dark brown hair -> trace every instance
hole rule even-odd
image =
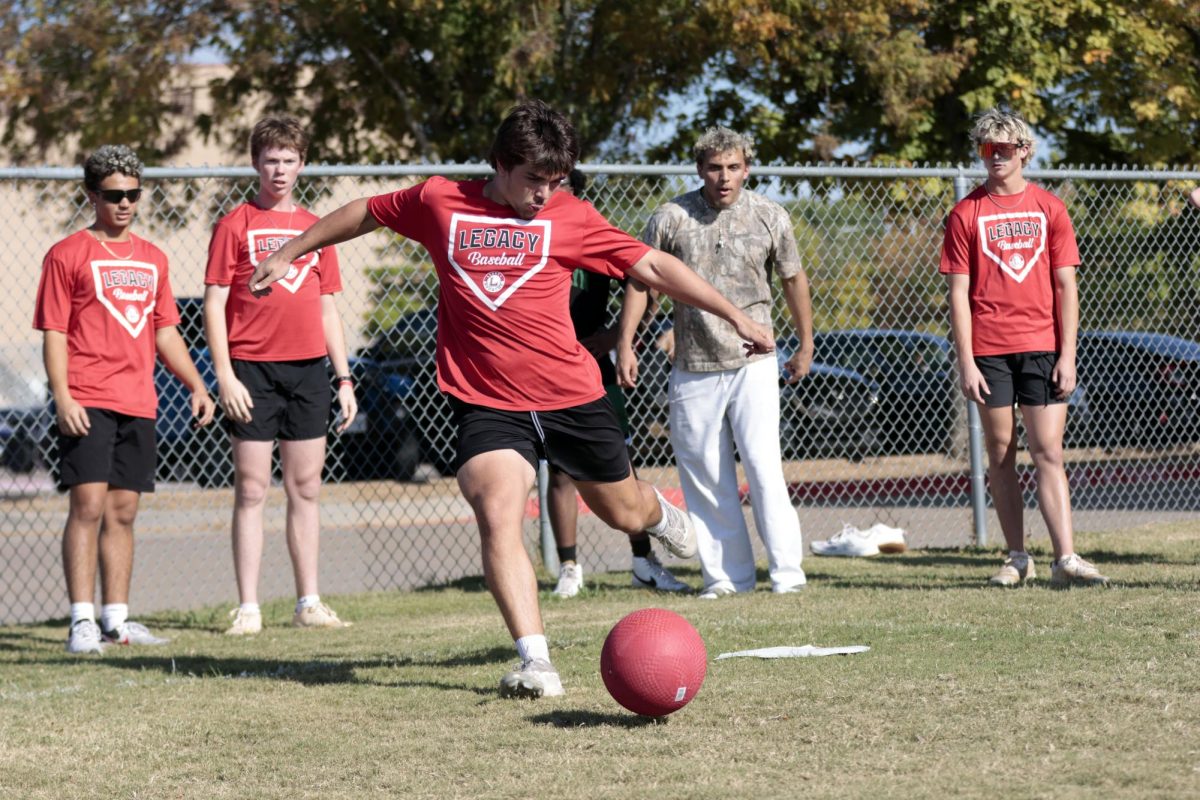
[[[516,106],[504,119],[498,129],[488,157],[489,162],[494,169],[501,167],[508,171],[524,163],[553,174],[566,176],[574,167],[579,157],[579,143],[575,128],[566,117],[540,100],[527,100]]]

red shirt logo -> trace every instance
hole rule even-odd
[[[549,252],[551,223],[547,220],[509,219],[455,213],[451,215],[447,255],[450,263],[464,282],[486,307],[495,311],[528,280],[545,266]]]
[[[97,260],[90,261],[97,298],[134,340],[140,335],[156,304],[158,271],[156,265],[147,262],[126,260]]]
[[[1003,271],[1019,283],[1026,278],[1045,250],[1047,225],[1045,215],[1040,212],[1016,212],[978,217],[979,239],[984,255],[998,264]]]
[[[275,229],[247,229],[247,241],[249,257],[252,266],[256,268],[259,263],[284,246],[287,242],[301,234],[301,230]],[[301,257],[293,262],[287,274],[276,283],[294,294],[298,291],[311,270],[319,261],[319,254],[315,251]]]

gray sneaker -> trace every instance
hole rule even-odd
[[[93,620],[81,619],[71,626],[65,648],[68,653],[79,654],[94,653],[98,654],[103,653],[107,645],[102,639],[100,628]]]
[[[691,593],[691,587],[675,578],[662,564],[652,551],[644,558],[635,556],[632,560],[632,576],[631,583],[634,588],[642,588],[671,593]]]
[[[667,550],[678,558],[689,559],[697,554],[697,540],[696,533],[689,514],[665,500],[661,493],[656,488],[655,491],[663,516],[661,532],[657,533],[647,529],[646,533],[658,540]]]
[[[133,645],[158,646],[167,644],[171,640],[153,635],[146,626],[140,623],[126,620],[111,631],[103,631],[102,635],[105,642],[121,645]]]
[[[499,689],[501,698],[535,699],[543,697],[562,696],[564,692],[559,674],[549,660],[538,658],[523,661],[500,680]]]

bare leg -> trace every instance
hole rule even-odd
[[[69,510],[63,536],[62,551],[64,570],[70,603],[93,603],[95,598],[95,587],[98,558],[98,541],[100,528],[104,513],[108,487],[107,483],[87,483],[71,486],[69,494]]]
[[[480,530],[483,567],[486,582],[514,641],[525,636],[542,634],[544,630],[538,604],[535,572],[523,543],[523,521],[525,504],[536,477],[534,470],[520,454],[511,450],[498,450],[475,455],[458,471],[457,479],[464,497],[474,510]]]
[[[232,442],[235,471],[234,503],[232,529],[234,563],[240,603],[258,603],[257,591],[263,547],[263,508],[271,474],[272,442],[242,440],[233,436]]]
[[[1067,404],[1054,404],[1043,406],[1020,406],[1027,432],[1030,452],[1036,470],[1038,503],[1053,546],[1055,560],[1074,552],[1069,486],[1063,462],[1063,438],[1067,415]]]
[[[580,494],[588,505],[607,525],[634,537],[662,520],[662,512],[654,489],[650,484],[635,478],[631,472],[625,479],[615,482],[596,482],[580,481],[577,485]]]
[[[1015,415],[1012,407],[994,408],[979,405],[989,463],[988,474],[991,494],[1003,534],[1009,551],[1022,551],[1026,548],[1023,524],[1024,504],[1016,469],[1017,440]]]
[[[140,493],[131,490],[110,488],[107,494],[103,522],[99,538],[99,556],[103,604],[128,604],[134,554],[133,524],[139,507]]]
[[[284,486],[287,498],[287,512],[286,527],[288,547],[293,567],[297,597],[318,594],[320,520],[318,499],[325,456],[326,440],[322,437],[316,439],[280,442],[281,459]]]
[[[548,495],[548,509],[556,543],[559,548],[574,547],[577,542],[577,529],[578,509],[577,494],[575,484],[566,474],[552,468],[550,476],[550,485]]]

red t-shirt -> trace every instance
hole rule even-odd
[[[82,230],[55,244],[44,257],[33,324],[34,329],[65,332],[68,350],[68,389],[74,399],[85,407],[104,409],[131,416],[155,419],[157,400],[153,377],[156,354],[156,330],[179,323],[180,318],[169,283],[167,258],[161,250],[133,234],[128,242],[107,243],[112,252],[107,251],[88,230]]]
[[[1063,202],[1048,191],[1029,183],[1022,197],[1001,197],[999,205],[982,185],[956,205],[947,219],[939,271],[944,274],[969,274],[973,353],[978,356],[1060,350],[1061,331],[1053,270],[1081,264],[1073,227]]]
[[[259,263],[315,223],[319,217],[297,206],[293,212],[264,210],[251,203],[243,203],[216,224],[210,242],[205,284],[231,286],[226,306],[226,320],[230,357],[250,361],[278,361],[301,360],[325,356],[327,352],[321,313],[321,295],[340,292],[342,288],[336,251],[332,246],[320,249],[295,261],[287,276],[273,284],[270,294],[254,297],[248,287],[248,280]]]
[[[379,223],[426,246],[435,264],[440,282],[438,316],[437,367],[439,388],[466,402],[511,411],[557,410],[593,401],[605,395],[596,361],[575,338],[569,308],[572,271],[577,266],[618,279],[648,252],[649,247],[608,223],[591,205],[565,193],[555,193],[534,220],[519,219],[512,210],[483,196],[484,180],[454,182],[436,176],[412,188],[369,199],[369,211]]]

